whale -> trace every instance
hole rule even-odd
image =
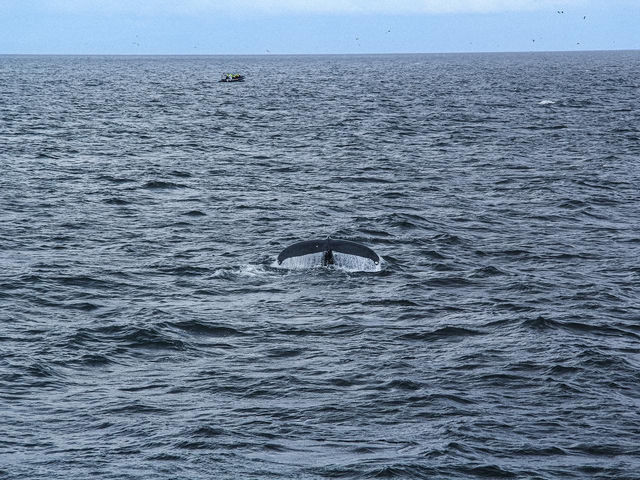
[[[320,240],[320,239],[300,241],[287,247],[278,255],[277,260],[278,265],[291,268],[309,268],[321,266],[325,267],[330,266],[344,267],[348,269],[359,270],[378,270],[381,262],[380,256],[370,248],[359,243],[347,240],[327,238]]]

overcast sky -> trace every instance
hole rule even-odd
[[[386,53],[640,49],[640,0],[290,0],[0,0],[0,53],[139,54],[247,54],[322,53]]]

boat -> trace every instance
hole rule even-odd
[[[243,82],[244,80],[244,76],[239,74],[223,74],[221,80],[220,78],[219,82]]]

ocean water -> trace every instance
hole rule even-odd
[[[640,467],[640,52],[440,55],[195,57],[0,57],[0,478],[13,479],[453,479],[639,479]],[[329,236],[362,242],[384,258],[379,272],[342,268],[278,269],[275,256],[291,242]],[[245,83],[217,84],[221,72],[245,73]]]

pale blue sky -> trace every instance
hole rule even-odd
[[[8,0],[0,0],[0,54],[215,54],[386,53],[640,49],[640,0],[317,0]]]

